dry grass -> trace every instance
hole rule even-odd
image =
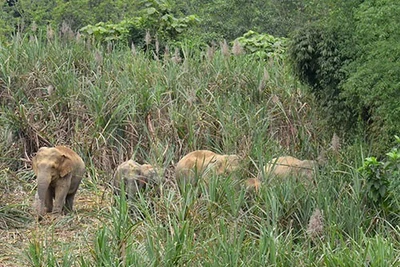
[[[19,224],[18,228],[11,227],[7,229],[0,229],[0,266],[29,266],[29,261],[27,253],[30,245],[43,246],[43,249],[51,249],[55,256],[59,259],[64,255],[66,248],[73,257],[82,257],[86,258],[90,255],[95,233],[99,227],[104,221],[104,214],[109,213],[110,203],[110,190],[106,190],[104,196],[103,193],[104,188],[99,187],[95,190],[91,189],[82,189],[79,191],[75,201],[75,212],[70,215],[55,217],[48,215],[40,223],[36,222],[33,210],[30,206],[33,201],[33,197],[32,193],[21,190],[6,195],[8,202],[4,205],[8,206],[12,205],[25,207],[29,207],[29,213],[25,212],[30,219],[28,223],[24,224]]]

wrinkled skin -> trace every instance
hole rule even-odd
[[[121,184],[124,184],[125,191],[128,196],[132,197],[140,191],[138,190],[142,190],[157,182],[158,177],[157,172],[153,166],[149,164],[145,164],[141,165],[133,160],[129,160],[119,165],[115,173],[113,182],[114,190],[114,194],[119,194],[121,188]]]
[[[183,181],[187,183],[197,184],[197,177],[203,177],[207,178],[211,174],[215,174],[219,175],[224,174],[228,174],[239,169],[240,160],[239,156],[235,155],[220,155],[208,150],[198,150],[189,153],[182,158],[177,164],[175,169],[176,177],[179,182]]]
[[[284,177],[290,175],[298,177],[306,177],[310,181],[312,181],[315,173],[315,169],[317,165],[317,162],[312,160],[300,160],[296,158],[289,156],[274,158],[268,162],[264,168],[265,173],[280,177]]]
[[[38,203],[34,204],[37,208],[38,217],[40,220],[47,211],[55,214],[67,213],[73,210],[73,206],[74,198],[85,172],[85,165],[82,159],[72,150],[64,146],[57,146],[55,147],[41,147],[32,161],[33,170],[37,177],[37,184],[38,186],[36,200]]]

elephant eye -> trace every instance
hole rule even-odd
[[[53,170],[54,169],[57,167],[56,163],[52,162],[51,164],[50,162],[50,166]]]

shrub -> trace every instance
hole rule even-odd
[[[346,34],[341,33],[339,29],[314,24],[308,25],[301,29],[295,32],[289,44],[288,53],[289,60],[291,61],[294,72],[299,77],[301,81],[309,85],[312,92],[316,96],[319,105],[330,124],[337,130],[347,131],[352,128],[358,117],[353,117],[352,108],[344,103],[339,84],[345,78],[344,74],[341,70],[348,58],[342,49],[345,45]]]
[[[145,32],[142,28],[140,18],[135,18],[133,19],[129,19],[123,20],[118,23],[110,23],[100,22],[94,25],[88,25],[80,29],[80,32],[89,36],[94,37],[95,40],[104,42],[113,41],[122,41],[126,42],[133,41],[138,39],[144,41]]]
[[[358,170],[365,179],[365,194],[368,202],[380,207],[384,211],[398,213],[400,209],[398,198],[398,194],[400,193],[400,150],[399,152],[400,138],[396,136],[397,147],[392,148],[390,152],[386,153],[386,160],[380,161],[375,157],[370,157],[366,158],[362,167]]]
[[[390,148],[390,142],[391,136],[398,133],[400,126],[400,106],[398,100],[400,96],[399,92],[400,74],[400,67],[398,63],[400,56],[400,35],[398,29],[399,25],[400,9],[397,1],[389,0],[380,0],[378,1],[366,1],[356,10],[355,15],[354,46],[357,53],[353,61],[342,70],[348,73],[348,78],[344,80],[341,86],[343,92],[343,96],[349,105],[354,109],[354,113],[363,118],[368,124],[368,133],[376,151],[383,152]]]
[[[309,84],[328,120],[334,128],[355,134],[361,128],[373,145],[373,150],[380,154],[390,148],[390,137],[397,133],[400,126],[400,109],[398,103],[399,92],[398,88],[400,73],[400,69],[397,63],[400,56],[400,48],[399,44],[400,36],[397,30],[399,24],[400,8],[394,0],[364,1],[353,0],[335,4],[344,7],[331,13],[328,19],[308,25],[294,34],[289,47],[289,56],[293,64],[294,71],[302,81]]]
[[[260,34],[251,30],[242,36],[236,39],[239,43],[245,50],[246,52],[251,54],[255,54],[258,58],[266,60],[272,58],[278,58],[283,59],[286,51],[286,47],[287,39],[285,38],[274,37],[274,36],[267,34]]]
[[[124,43],[134,43],[142,47],[149,44],[149,40],[145,40],[147,31],[152,36],[157,36],[158,39],[162,41],[176,40],[178,36],[184,33],[190,26],[198,21],[198,18],[194,15],[178,18],[173,15],[171,8],[167,5],[165,1],[144,1],[144,7],[140,12],[140,16],[125,19],[118,23],[100,22],[94,25],[88,25],[80,29],[80,32],[93,37],[98,41],[102,42],[113,41],[120,41]]]

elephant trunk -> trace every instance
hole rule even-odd
[[[51,180],[51,176],[45,172],[44,173],[40,172],[39,173],[37,177],[38,189],[39,204],[38,207],[38,213],[39,217],[44,215],[45,213],[45,202],[48,190]]]

